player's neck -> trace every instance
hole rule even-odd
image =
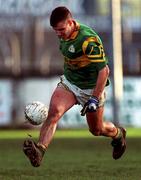
[[[72,25],[70,34],[67,38],[67,40],[71,39],[72,36],[76,29],[76,23],[73,19],[72,22],[72,23],[71,27]]]

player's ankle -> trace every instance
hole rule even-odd
[[[46,146],[40,143],[37,143],[38,148],[43,152],[47,151],[46,150]]]
[[[112,138],[114,139],[118,139],[122,138],[122,132],[120,128],[116,127],[117,131],[116,135]]]

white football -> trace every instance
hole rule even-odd
[[[25,106],[25,112],[24,110],[25,115],[25,119],[29,121],[32,125],[39,125],[45,121],[48,115],[48,110],[47,106],[43,103],[38,101],[34,101],[30,103]]]

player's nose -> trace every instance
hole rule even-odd
[[[55,31],[55,32],[58,36],[60,33],[60,31],[56,30]]]

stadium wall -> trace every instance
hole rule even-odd
[[[24,108],[27,103],[37,100],[43,102],[49,106],[49,102],[51,97],[51,95],[57,84],[59,79],[58,77],[51,77],[53,78],[45,79],[42,78],[34,79],[31,78],[16,82],[16,86],[13,81],[8,79],[0,80],[0,126],[15,125],[24,125],[25,120],[24,117]],[[121,111],[120,116],[120,124],[125,124],[123,125],[130,126],[141,127],[141,110],[140,112],[141,102],[140,90],[141,84],[141,79],[137,77],[124,77],[124,93],[120,111]],[[62,128],[66,128],[87,127],[85,117],[80,116],[81,105],[76,105],[65,114],[59,122],[58,127]],[[106,120],[114,121],[113,112],[113,99],[112,82],[111,78],[111,85],[106,88],[107,94],[107,100],[105,105],[105,109],[104,116]]]

